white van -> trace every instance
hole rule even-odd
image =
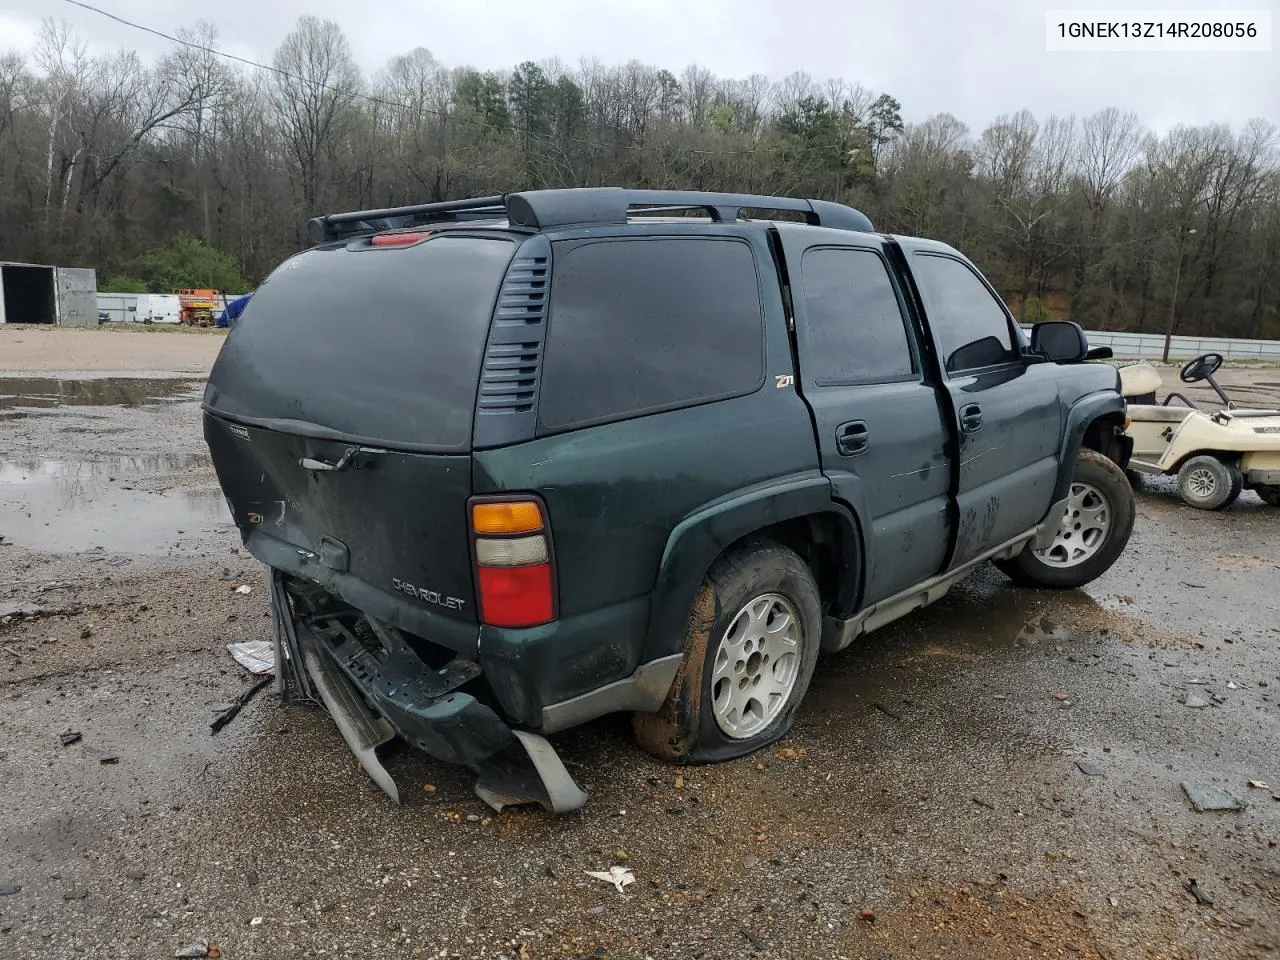
[[[145,323],[170,323],[177,324],[181,322],[181,299],[176,295],[139,294],[137,298],[135,313],[127,318],[130,322]]]

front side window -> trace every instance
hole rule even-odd
[[[936,255],[916,254],[912,261],[912,270],[924,299],[929,322],[938,343],[945,368],[949,372],[958,372],[1010,362],[1017,357],[1007,315],[1000,303],[969,267],[958,260]]]

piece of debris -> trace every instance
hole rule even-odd
[[[22,656],[9,646],[3,646],[3,651],[15,659],[19,663],[23,662]]]
[[[1082,774],[1089,776],[1105,776],[1104,771],[1098,766],[1088,761],[1082,760],[1077,760],[1076,765]]]
[[[63,898],[66,901],[80,900],[88,898],[88,890],[81,888],[74,888],[63,893]]]
[[[1183,782],[1180,784],[1196,812],[1233,812],[1242,811],[1246,806],[1245,802],[1212,785]]]
[[[235,588],[234,593],[242,595],[246,595],[250,594],[252,589],[250,585],[242,584]]]
[[[1248,787],[1252,789],[1270,789],[1269,784],[1263,781],[1257,780],[1248,780]]]
[[[22,886],[18,884],[6,883],[0,885],[0,896],[10,896],[21,892]]]
[[[85,756],[97,760],[102,764],[116,764],[120,758],[115,752],[105,749],[83,746],[82,748]]]
[[[145,872],[139,869],[131,869],[125,873],[126,878],[139,881],[145,879]]]
[[[1067,701],[1069,696],[1065,693],[1060,692],[1055,694],[1054,695],[1054,699],[1060,702]]]
[[[255,675],[260,675],[274,672],[275,666],[274,647],[271,640],[249,640],[240,642],[226,644],[226,648],[237,662]]]
[[[1233,690],[1238,689],[1238,686],[1232,681],[1228,681],[1227,688]]]
[[[209,956],[210,950],[210,945],[208,940],[201,939],[194,942],[175,951],[174,958],[204,958]]]
[[[596,871],[586,871],[587,875],[595,879],[612,883],[618,892],[622,892],[624,887],[635,882],[635,877],[629,868],[621,866],[611,866],[608,872]]]
[[[880,712],[893,719],[902,722],[902,717],[883,704],[878,702],[873,702],[872,707]]]
[[[796,760],[806,757],[806,751],[803,747],[797,748],[785,747],[775,751],[775,756],[780,759],[787,760]]]
[[[1182,887],[1194,897],[1198,905],[1203,906],[1212,906],[1214,901],[1204,894],[1198,885],[1196,879],[1190,878]]]
[[[253,927],[261,926],[264,921],[264,917],[259,916],[251,918],[249,925]]]
[[[859,917],[862,921],[870,923],[875,921],[876,917],[874,910],[869,907],[862,907],[859,913]]]
[[[996,808],[991,804],[977,797],[973,797],[972,799],[974,803],[988,810],[994,811]]]
[[[744,926],[740,928],[740,934],[754,950],[760,950],[762,947],[761,941]]]
[[[213,720],[210,725],[212,734],[216,734],[230,722],[250,699],[274,681],[271,677],[265,677],[259,680],[246,690],[232,703]]]
[[[81,740],[82,736],[80,731],[70,729],[59,734],[60,743],[64,746],[71,745]]]
[[[248,870],[245,875],[245,879],[249,886],[256,886],[259,882],[259,874],[254,870]]]
[[[1210,699],[1201,688],[1194,686],[1188,686],[1185,697],[1185,706],[1189,708],[1196,709],[1209,707],[1211,703]]]
[[[685,780],[681,774],[677,774],[674,779],[674,787],[678,790],[683,790],[685,787]]]
[[[588,908],[586,912],[593,915],[599,915],[603,914],[605,909],[603,905],[596,905]]]

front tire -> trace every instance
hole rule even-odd
[[[1237,464],[1227,462],[1211,455],[1199,455],[1190,458],[1181,467],[1177,476],[1178,490],[1184,502],[1193,507],[1205,510],[1217,510],[1225,508],[1235,501],[1243,490],[1243,476]]]
[[[795,552],[770,542],[756,542],[718,559],[700,588],[691,611],[683,661],[663,707],[655,714],[638,713],[632,718],[637,744],[658,758],[685,763],[716,762],[750,754],[788,733],[813,674],[820,648],[821,612],[819,592],[812,571]]]
[[[1108,458],[1092,450],[1080,451],[1068,493],[1068,507],[1052,544],[1041,550],[1026,549],[1014,558],[996,562],[997,566],[1020,586],[1066,589],[1079,587],[1092,581],[1109,569],[1124,549],[1131,534],[1136,512],[1133,492],[1121,468]]]

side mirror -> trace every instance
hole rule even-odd
[[[1071,321],[1046,321],[1034,325],[1031,334],[1031,350],[1051,361],[1061,363],[1079,362],[1087,358],[1089,351],[1087,339],[1080,326]]]

